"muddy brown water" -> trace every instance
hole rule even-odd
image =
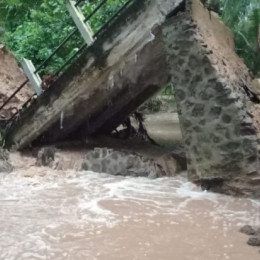
[[[110,176],[106,174],[89,172],[57,171],[45,168],[32,167],[26,170],[16,171],[8,175],[3,174],[0,178],[0,259],[6,260],[35,259],[59,259],[78,260],[93,259],[115,260],[119,259],[166,260],[223,260],[227,259],[238,260],[253,260],[260,259],[259,249],[246,245],[248,237],[237,230],[245,224],[260,225],[260,202],[252,200],[234,198],[202,191],[187,181],[184,176],[151,180],[144,178],[126,178]]]

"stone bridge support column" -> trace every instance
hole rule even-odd
[[[198,0],[186,1],[185,8],[168,19],[163,26],[163,36],[167,51],[168,64],[172,82],[175,87],[177,107],[188,161],[188,173],[191,180],[228,180],[245,176],[249,174],[257,174],[258,170],[257,141],[257,135],[250,112],[250,103],[242,85],[249,81],[248,72],[242,61],[237,56],[233,50],[233,38],[228,29],[218,20],[216,15],[205,9]]]

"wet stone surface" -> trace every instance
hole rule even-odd
[[[253,227],[250,225],[244,225],[240,230],[240,232],[249,236],[251,237],[247,240],[247,244],[250,246],[255,247],[260,247],[260,227]],[[260,254],[260,251],[259,252]]]
[[[189,171],[189,175],[191,179],[195,176],[204,178],[219,177],[242,174],[252,171],[252,169],[257,169],[257,159],[253,160],[249,163],[245,158],[255,158],[257,145],[256,140],[252,139],[248,140],[246,135],[255,136],[256,134],[249,113],[250,107],[246,101],[245,94],[241,88],[240,81],[247,77],[246,71],[240,75],[240,70],[234,70],[235,66],[243,68],[244,64],[240,64],[234,51],[230,46],[223,46],[223,42],[218,42],[215,36],[214,29],[210,27],[212,23],[218,23],[217,18],[207,17],[209,14],[204,10],[200,10],[199,15],[195,13],[196,19],[190,19],[190,15],[189,11],[193,8],[188,1],[187,6],[187,12],[182,14],[178,14],[178,19],[173,19],[166,24],[163,28],[163,33],[167,54],[167,60],[171,78],[175,88],[179,116],[188,158],[191,158],[188,169],[197,169],[195,174]],[[204,146],[215,152],[205,157],[205,151]],[[204,31],[200,28],[201,24],[205,25],[205,20],[209,27]],[[179,67],[177,64],[181,55],[181,61],[189,61],[185,63],[181,62]],[[226,51],[229,54],[229,60],[222,54]],[[249,122],[246,127],[241,127],[244,121]],[[218,26],[224,31],[223,24]],[[197,22],[195,28],[193,20]],[[191,149],[196,146],[199,149]],[[203,123],[198,123],[203,119]],[[222,35],[225,37],[230,35]],[[194,5],[199,8],[197,4]]]
[[[130,176],[139,177],[144,177],[155,178],[165,176],[173,176],[177,174],[180,168],[177,162],[169,155],[165,155],[161,157],[156,159],[152,159],[148,157],[141,155],[137,153],[131,153],[127,151],[117,150],[105,148],[95,148],[94,151],[87,152],[83,160],[82,166],[82,170],[88,170],[98,172],[102,172],[107,173],[113,175]],[[164,165],[168,162],[171,166],[170,169]]]
[[[253,246],[260,246],[260,237],[253,237],[249,238],[249,239],[247,243],[248,245]]]
[[[248,235],[256,235],[256,231],[253,227],[249,225],[247,225],[243,226],[240,230],[240,232],[245,234]]]

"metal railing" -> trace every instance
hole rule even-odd
[[[35,71],[35,74],[42,70],[65,44],[75,35],[79,28],[75,28],[68,34],[56,48],[38,67]],[[99,28],[97,32],[95,32],[93,36],[95,39],[110,25],[121,12],[129,6],[131,2],[136,0],[128,0],[112,15],[104,25]],[[56,81],[60,74],[64,69],[68,65],[88,46],[85,42],[73,56],[72,56],[58,69],[52,77],[54,80],[51,85]],[[11,95],[0,107],[0,111],[5,108],[8,103],[24,88],[29,81],[27,78]],[[84,20],[84,23],[88,22],[109,0],[103,0]],[[22,108],[17,111],[10,119],[7,119],[8,122],[12,121],[23,109],[27,108],[36,95],[37,94],[33,94],[22,106]],[[81,3],[87,0],[78,0],[75,4],[77,8]]]

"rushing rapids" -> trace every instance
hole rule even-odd
[[[260,203],[253,200],[235,198],[201,191],[198,187],[188,182],[184,176],[153,179],[113,176],[102,173],[96,173],[88,171],[77,172],[73,170],[63,171],[58,171],[42,167],[31,167],[8,174],[1,174],[0,197],[0,228],[1,232],[0,245],[0,259],[16,260],[25,259],[71,259],[75,260],[90,259],[142,259],[217,260],[231,259],[236,260],[254,260],[260,257],[258,249],[251,247],[246,244],[248,237],[239,232],[239,228],[245,224],[260,225]]]

